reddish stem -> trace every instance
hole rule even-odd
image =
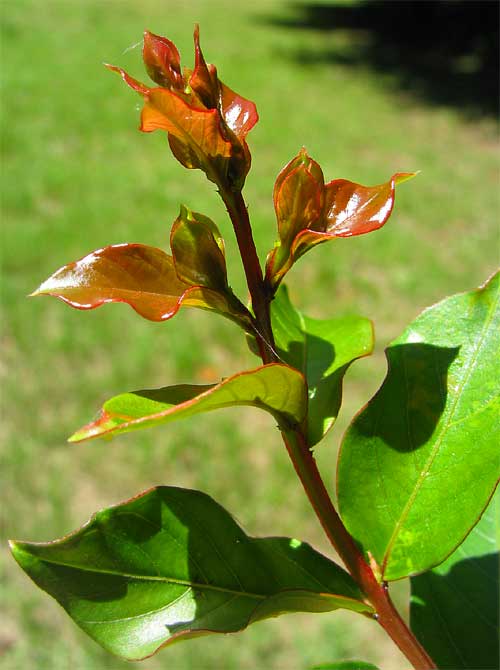
[[[410,630],[395,608],[390,598],[386,585],[380,583],[339,516],[326,489],[305,436],[300,428],[282,429],[283,438],[292,462],[310,502],[327,536],[352,576],[361,588],[376,611],[375,618],[417,670],[432,670],[437,667]],[[225,203],[234,228],[244,268],[255,316],[257,339],[263,364],[277,361],[270,316],[270,297],[266,292],[262,271],[254,242],[248,214],[241,192],[219,189]]]
[[[270,319],[269,302],[263,289],[264,284],[263,275],[253,237],[247,209],[240,191],[231,191],[220,188],[219,192],[225,204],[233,225],[244,269],[256,322],[256,335],[261,357],[264,363],[269,363],[277,360],[274,350],[274,342]]]
[[[302,432],[296,429],[283,431],[283,436],[288,452],[305,491],[327,536],[352,576],[361,588],[376,611],[376,619],[417,670],[431,670],[437,667],[410,630],[393,605],[386,586],[380,583],[338,515],[324,484],[312,453]]]

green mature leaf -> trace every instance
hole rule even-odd
[[[372,664],[367,662],[354,660],[323,664],[314,666],[311,670],[379,670],[376,666]]]
[[[421,572],[441,563],[463,540],[484,510],[500,476],[500,462],[498,446],[500,442],[500,338],[499,273],[483,287],[475,291],[453,296],[424,311],[387,350],[389,370],[382,387],[350,427],[345,437],[340,456],[338,472],[338,495],[342,517],[352,535],[379,564],[384,579],[393,580]]]
[[[352,316],[326,320],[313,319],[305,316],[295,309],[290,301],[286,287],[281,287],[272,305],[272,323],[277,349],[282,360],[304,373],[308,386],[309,397],[308,416],[308,439],[311,446],[319,442],[335,421],[341,405],[343,378],[350,364],[356,359],[371,354],[373,347],[373,329],[371,321],[362,317]]]
[[[303,375],[289,366],[278,364],[269,364],[255,369],[237,374],[224,380],[218,384],[201,386],[197,385],[180,385],[150,390],[142,390],[119,395],[105,402],[98,419],[82,428],[69,438],[69,442],[76,442],[104,435],[112,435],[173,421],[200,413],[222,408],[240,405],[250,405],[266,410],[274,416],[280,425],[287,426],[299,424],[304,420],[307,409],[307,392]]]
[[[108,651],[131,660],[150,656],[163,646],[176,640],[212,633],[237,632],[256,620],[296,611],[323,612],[343,608],[366,614],[372,613],[354,581],[344,570],[302,542],[285,538],[252,538],[246,535],[227,511],[204,493],[171,487],[158,487],[118,506],[101,511],[77,532],[57,541],[39,544],[20,542],[10,543],[15,559],[33,580],[59,602],[79,626]]]
[[[432,570],[411,579],[411,628],[438,666],[443,669],[457,670],[462,668],[487,670],[495,670],[500,667],[500,649],[499,642],[500,618],[500,488],[494,496],[481,519],[465,540],[445,562]]]
[[[31,296],[48,295],[55,296],[71,306],[83,310],[93,309],[107,303],[120,302],[128,304],[144,318],[154,321],[164,321],[174,316],[183,305],[216,311],[248,328],[249,316],[245,308],[234,296],[204,287],[186,283],[177,274],[173,258],[160,249],[140,244],[120,244],[104,247],[75,262],[70,263],[57,270]]]

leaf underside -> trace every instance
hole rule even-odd
[[[364,602],[357,586],[346,572],[304,543],[286,538],[252,538],[246,535],[227,511],[206,495],[199,492],[171,487],[158,487],[120,505],[99,512],[77,532],[60,540],[43,544],[11,542],[14,557],[32,579],[60,603],[79,626],[108,651],[129,660],[147,657],[174,640],[212,633],[236,632],[255,621],[287,612],[327,612],[341,607],[368,614],[373,610]]]
[[[346,434],[339,459],[338,478],[339,505],[343,520],[351,533],[381,566],[384,579],[393,580],[421,572],[441,563],[462,541],[484,510],[500,476],[500,462],[498,448],[500,441],[500,336],[499,279],[498,273],[483,287],[475,291],[453,296],[424,311],[387,350],[389,370],[381,389],[354,421]]]

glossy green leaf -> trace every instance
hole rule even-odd
[[[142,390],[119,395],[105,402],[98,419],[80,429],[69,438],[72,443],[104,435],[112,435],[138,429],[167,423],[207,411],[241,405],[255,406],[271,413],[280,425],[287,426],[299,424],[304,420],[307,409],[307,393],[303,375],[292,368],[281,364],[269,364],[255,369],[237,374],[224,380],[218,384],[202,386],[188,385],[180,385],[151,390]]]
[[[349,428],[341,450],[338,471],[338,496],[342,517],[350,532],[380,565],[384,579],[392,580],[421,572],[441,563],[463,540],[485,508],[500,475],[499,445],[500,441],[500,331],[499,274],[478,290],[453,296],[424,311],[387,350],[389,370],[382,387]]]
[[[183,282],[177,275],[173,258],[157,248],[139,244],[119,244],[100,249],[75,262],[63,266],[42,284],[32,295],[51,295],[59,298],[71,306],[82,310],[93,309],[107,303],[120,302],[128,304],[143,317],[153,321],[164,321],[175,315],[182,305],[218,311],[229,318],[246,324],[250,319],[245,308],[231,295]]]
[[[322,664],[314,666],[311,670],[379,670],[376,666],[370,663],[362,661],[352,660],[344,661]]]
[[[439,668],[453,670],[466,669],[495,670],[500,667],[500,490],[497,490],[481,519],[464,541],[446,561],[432,570],[411,579],[411,600],[410,617],[412,630],[427,650]]]
[[[181,211],[172,228],[170,238],[170,243],[177,275],[183,281],[191,285],[200,286],[218,291],[222,293],[228,292],[227,274],[223,239],[215,223],[205,216],[199,213],[190,211],[186,206],[181,206]]]
[[[237,632],[256,620],[296,611],[321,612],[344,608],[367,614],[372,612],[353,580],[344,570],[302,542],[286,538],[253,538],[246,535],[227,511],[204,493],[171,487],[158,487],[120,505],[99,512],[77,532],[57,541],[38,544],[22,542],[11,542],[14,557],[30,577],[61,604],[80,627],[108,651],[130,660],[145,658],[172,641],[212,633]]]
[[[304,373],[308,386],[309,401],[308,410],[308,439],[311,446],[319,442],[335,421],[341,405],[343,378],[350,364],[356,359],[368,355],[372,352],[374,340],[372,322],[356,315],[326,320],[313,319],[305,316],[293,307],[285,287],[281,287],[272,304],[272,321],[277,350],[283,361]]]

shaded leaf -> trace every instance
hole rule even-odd
[[[143,390],[119,395],[107,401],[102,408],[99,418],[81,429],[71,436],[70,441],[75,442],[105,435],[115,434],[166,423],[203,412],[234,406],[245,405],[258,407],[271,413],[279,423],[286,426],[299,424],[304,420],[307,409],[307,392],[302,374],[286,365],[270,364],[234,375],[217,384],[201,386],[189,385],[180,385],[151,390]]]
[[[286,538],[252,538],[246,535],[229,514],[211,498],[199,492],[171,487],[158,487],[118,506],[101,511],[77,532],[57,541],[38,544],[22,542],[10,543],[14,557],[32,579],[60,603],[79,626],[108,651],[130,660],[143,658],[153,654],[161,647],[176,640],[205,634],[235,632],[258,620],[293,611],[323,612],[344,608],[367,614],[372,612],[353,580],[346,572],[304,543]]]
[[[164,321],[175,315],[182,305],[214,310],[242,324],[246,323],[249,318],[243,305],[239,305],[235,298],[203,287],[189,285],[178,278],[172,257],[159,249],[141,244],[119,244],[100,249],[75,262],[63,266],[44,282],[32,295],[51,295],[59,298],[71,306],[82,310],[93,309],[107,303],[120,302],[128,304],[143,317],[153,321]]]
[[[498,489],[481,519],[464,541],[446,561],[433,570],[411,578],[411,603],[410,614],[412,630],[439,667],[443,669],[457,670],[462,668],[484,670],[488,669],[495,670],[500,667],[500,649],[499,645],[500,613],[500,491]]]
[[[290,301],[286,287],[281,287],[271,305],[272,325],[278,352],[282,360],[302,372],[306,378],[309,396],[308,411],[308,442],[312,446],[319,442],[335,421],[341,405],[343,378],[350,364],[356,359],[371,354],[374,341],[372,322],[362,317],[350,316],[326,320],[313,319],[305,316],[293,307]]]
[[[338,473],[338,495],[342,517],[350,532],[380,565],[384,580],[397,579],[426,570],[442,562],[462,541],[483,511],[500,476],[500,461],[498,457],[500,392],[500,342],[499,277],[498,273],[481,289],[450,297],[423,312],[387,350],[389,370],[381,389],[354,421],[347,432],[340,454]]]
[[[174,223],[171,231],[170,242],[177,274],[180,279],[188,284],[216,290],[222,293],[228,292],[227,274],[223,239],[216,225],[208,217],[193,211],[182,205],[179,216]]]

